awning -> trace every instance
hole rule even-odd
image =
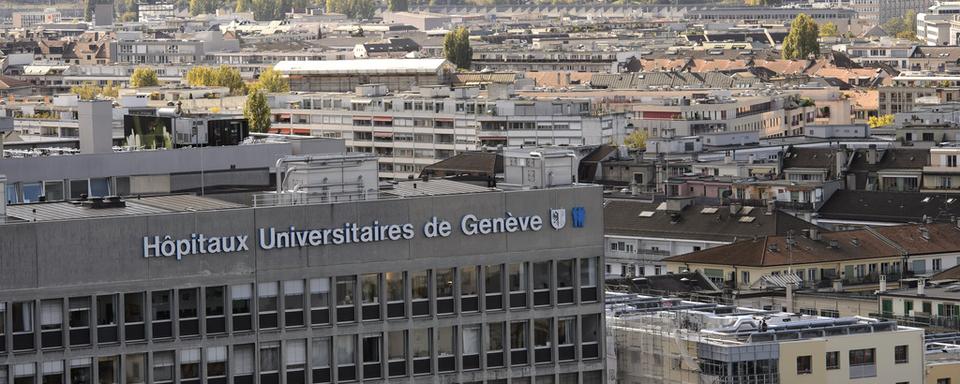
[[[373,100],[371,99],[353,99],[352,98],[351,103],[368,104],[372,103]]]
[[[372,121],[389,122],[393,121],[393,117],[387,116],[374,116]]]
[[[454,122],[454,119],[450,118],[435,118],[434,120],[437,122]]]
[[[353,116],[353,120],[362,120],[366,121],[371,120],[371,117],[369,116]]]
[[[389,138],[393,137],[393,132],[376,132],[376,131],[372,133],[374,137],[385,138]]]
[[[756,281],[752,283],[750,287],[754,289],[779,288],[786,288],[787,284],[793,284],[795,287],[799,287],[802,283],[802,279],[795,274],[781,274],[779,275],[763,275]]]

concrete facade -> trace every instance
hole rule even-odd
[[[604,365],[603,302],[597,266],[602,264],[602,215],[600,187],[576,187],[531,191],[500,192],[352,203],[240,209],[8,224],[0,232],[0,315],[7,333],[0,333],[0,378],[44,377],[70,374],[70,383],[115,382],[158,383],[169,363],[178,382],[285,383],[363,381],[372,382],[503,382],[546,377],[563,382],[601,383]],[[379,225],[412,224],[412,238],[405,240],[264,249],[258,230],[343,228],[345,222],[367,227],[377,221]],[[200,232],[206,236],[248,236],[249,251],[176,257],[145,257],[144,238],[189,239]],[[466,235],[459,224],[469,214],[482,218],[504,217],[505,211],[517,217],[537,215],[544,219],[541,230]],[[585,221],[568,220],[560,230],[551,225],[551,209],[584,207]],[[423,226],[435,218],[453,223],[450,236],[428,238]],[[93,360],[86,380],[74,375]],[[97,322],[74,323],[82,314]],[[63,321],[71,318],[69,332]]]

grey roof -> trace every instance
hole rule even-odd
[[[7,216],[25,221],[47,221],[116,216],[155,214],[190,211],[218,210],[244,207],[240,205],[206,197],[190,195],[169,195],[126,199],[126,207],[110,208],[92,208],[84,206],[78,202],[57,202],[11,205],[7,207]]]
[[[405,197],[428,196],[444,195],[478,193],[494,191],[497,189],[484,187],[471,184],[448,180],[440,179],[429,179],[428,181],[418,180],[403,181],[396,183],[392,189],[381,190],[381,193],[398,197]]]
[[[595,88],[624,89],[639,89],[653,87],[676,87],[741,88],[750,87],[760,82],[753,78],[748,79],[738,78],[718,72],[693,73],[689,72],[638,72],[636,73],[606,74],[599,73],[592,76],[590,85]]]

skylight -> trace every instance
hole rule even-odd
[[[713,214],[717,212],[718,212],[718,208],[710,207],[706,207],[708,208],[703,208],[700,213],[703,214]]]
[[[643,211],[637,216],[645,218],[653,217],[655,213],[654,211]]]
[[[742,223],[751,223],[756,220],[756,218],[751,216],[742,216],[738,221]]]

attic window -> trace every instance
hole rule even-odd
[[[719,208],[715,208],[709,207],[707,208],[703,208],[700,213],[703,214],[713,214],[717,212]]]
[[[751,216],[746,216],[739,218],[739,220],[738,221],[742,223],[751,223],[756,220],[756,218]]]
[[[637,216],[645,218],[653,217],[655,213],[654,211],[643,211]]]

